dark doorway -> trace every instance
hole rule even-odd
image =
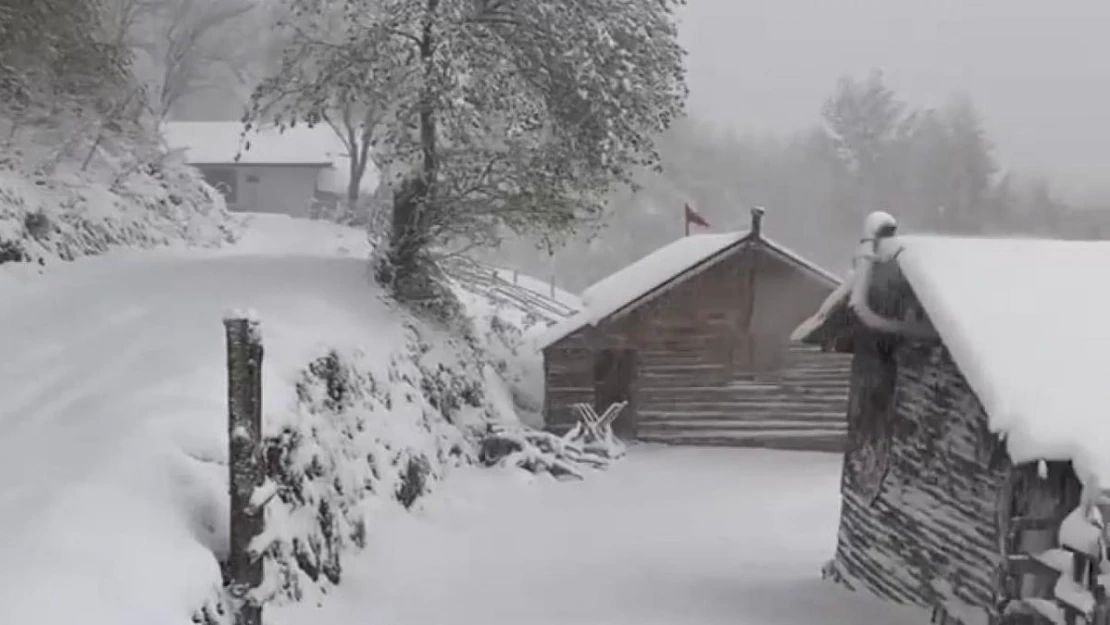
[[[636,351],[628,349],[604,349],[596,352],[594,366],[595,394],[595,409],[600,416],[611,404],[623,401],[629,402],[613,425],[614,435],[624,440],[633,440],[636,436],[636,413],[632,393],[636,371]]]

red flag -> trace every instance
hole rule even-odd
[[[687,235],[689,232],[689,225],[692,223],[702,227],[710,228],[710,224],[686,202],[684,209],[685,215],[685,224]]]

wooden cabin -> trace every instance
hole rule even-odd
[[[753,211],[750,231],[694,235],[681,238],[591,286],[583,294],[584,310],[554,327],[542,339],[546,385],[544,414],[546,428],[563,433],[578,420],[571,405],[580,402],[594,405],[599,413],[615,401],[629,402],[613,429],[623,439],[665,443],[741,445],[840,450],[844,440],[848,358],[789,343],[790,331],[839,285],[838,278],[762,235],[762,208]]]
[[[835,556],[824,573],[844,586],[929,610],[934,622],[965,624],[1072,622],[1056,583],[1073,568],[1061,522],[1081,508],[1082,483],[1089,487],[1088,505],[1102,497],[1098,484],[1110,478],[1110,424],[1105,412],[1110,406],[1110,336],[1105,319],[1106,286],[1094,286],[1110,272],[1110,243],[968,239],[940,237],[894,237],[891,219],[884,235],[872,229],[862,245],[860,265],[838,290],[797,330],[792,338],[852,355],[847,445],[841,483],[842,506]]]

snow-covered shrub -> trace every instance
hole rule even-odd
[[[264,585],[258,597],[267,602],[314,600],[342,581],[344,557],[364,546],[373,510],[383,505],[414,506],[451,467],[475,463],[478,437],[472,427],[495,418],[483,397],[483,358],[465,342],[439,335],[426,341],[415,325],[411,325],[408,353],[393,356],[383,370],[381,355],[338,349],[327,351],[306,366],[297,387],[295,413],[264,437],[264,455],[268,475],[276,482],[277,494],[266,509],[266,531],[257,544],[264,561]],[[196,618],[219,624],[225,611],[216,600]]]
[[[264,581],[256,596],[267,603],[320,601],[332,586],[343,582],[345,560],[366,545],[373,528],[374,512],[384,506],[415,507],[452,468],[474,464],[514,466],[533,472],[549,472],[557,477],[583,477],[589,469],[605,468],[611,460],[601,453],[519,424],[505,402],[496,400],[496,393],[507,393],[483,350],[470,340],[447,337],[444,333],[409,323],[410,340],[406,352],[392,356],[384,367],[381,355],[341,349],[328,350],[306,365],[298,381],[294,412],[279,425],[269,425],[264,438],[264,460],[277,494],[266,507],[266,529],[255,544],[264,561]],[[215,597],[194,618],[205,625],[226,625],[229,612],[222,598]]]
[[[498,374],[507,383],[513,405],[521,420],[531,425],[538,426],[542,424],[542,416],[544,384],[542,355],[530,345],[529,337],[547,326],[534,314],[514,307],[508,301],[492,299],[470,291],[461,286],[457,290],[458,296],[464,305],[472,325],[472,334],[478,345],[485,351]]]

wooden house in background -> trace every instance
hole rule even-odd
[[[332,210],[346,193],[349,179],[349,161],[345,145],[331,128],[323,124],[315,127],[297,126],[283,131],[271,126],[253,129],[245,134],[242,122],[173,121],[165,123],[162,132],[169,149],[182,151],[186,163],[197,168],[207,182],[223,195],[229,211],[285,214],[296,217],[310,217]],[[377,188],[377,172],[371,165],[362,181],[361,187],[366,197]]]
[[[846,451],[841,486],[841,515],[835,558],[826,567],[826,574],[846,586],[930,611],[935,622],[964,624],[1104,622],[1066,619],[1066,602],[1086,603],[1095,594],[1082,584],[1071,584],[1074,554],[1092,547],[1074,538],[1102,497],[1099,485],[1110,479],[1110,331],[1107,322],[1105,275],[1110,274],[1110,243],[894,236],[892,218],[882,233],[872,228],[855,273],[793,334],[795,339],[853,354]],[[1105,550],[1102,545],[1091,550],[1092,561],[1104,560]],[[1110,572],[1104,561],[1095,572]]]
[[[763,236],[762,209],[755,209],[749,231],[683,237],[593,285],[583,293],[584,310],[551,328],[541,340],[546,380],[544,415],[546,428],[562,433],[577,421],[571,404],[582,402],[594,405],[599,413],[612,403],[627,400],[628,406],[613,426],[617,435],[627,440],[684,444],[716,444],[840,450],[843,444],[848,370],[846,357],[788,343],[791,330],[839,285],[838,278]]]

